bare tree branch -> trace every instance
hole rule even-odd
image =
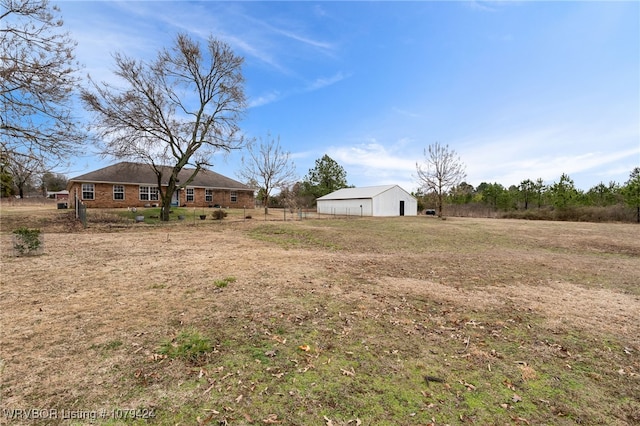
[[[433,192],[437,195],[438,201],[438,215],[442,217],[444,195],[461,182],[466,177],[465,166],[461,161],[459,157],[454,150],[450,150],[448,145],[443,146],[437,142],[424,150],[425,161],[422,164],[416,163],[418,181],[425,192]]]
[[[189,184],[202,168],[211,165],[211,157],[219,151],[227,152],[241,147],[244,142],[238,125],[246,106],[244,91],[244,79],[241,69],[243,58],[236,56],[227,44],[211,37],[205,49],[186,35],[179,34],[172,49],[162,49],[154,60],[149,63],[131,58],[119,53],[114,54],[116,73],[125,83],[124,88],[105,83],[99,84],[90,79],[92,90],[82,90],[82,99],[87,108],[96,114],[95,130],[103,142],[102,147],[103,155],[150,164],[156,173],[163,206],[169,207],[174,191]],[[178,173],[187,165],[195,166],[194,172],[186,182],[177,182]],[[166,165],[172,168],[171,176],[161,176]],[[169,220],[168,209],[164,208],[162,220]],[[163,179],[168,182],[168,186],[162,187]]]
[[[75,42],[70,39],[67,33],[60,32],[63,22],[55,16],[60,10],[56,7],[49,7],[48,0],[0,0],[0,61],[0,142],[2,150],[12,155],[31,154],[54,161],[67,160],[84,143],[86,138],[77,119],[72,116],[72,96],[79,80],[75,73],[79,67],[74,56]]]
[[[269,133],[265,141],[264,138],[259,144],[254,141],[248,145],[247,156],[242,157],[242,165],[238,175],[247,182],[255,182],[264,196],[265,215],[268,211],[269,199],[274,188],[281,188],[293,183],[296,177],[295,166],[291,160],[289,152],[285,152],[280,145],[280,138],[273,139]]]

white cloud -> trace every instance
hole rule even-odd
[[[411,191],[415,189],[416,185],[413,179],[416,167],[415,157],[402,151],[408,144],[408,139],[401,139],[387,147],[383,145],[373,138],[367,142],[351,145],[332,147],[328,148],[328,155],[346,169],[348,183],[358,186],[365,186],[389,184],[398,184],[406,190]]]
[[[314,5],[312,10],[313,10],[315,16],[320,17],[324,17],[328,16],[328,14],[326,10],[321,5],[317,4],[315,5]]]
[[[374,140],[370,143],[331,148],[329,155],[341,164],[355,165],[369,169],[374,169],[377,173],[384,170],[403,171],[410,171],[415,170],[415,161],[404,158],[396,154],[393,149],[389,149]]]
[[[269,52],[269,49],[265,49],[264,46],[257,45],[245,37],[241,38],[229,34],[225,34],[219,37],[226,42],[235,50],[246,56],[250,56],[285,74],[291,74],[291,71],[280,63],[274,55]]]
[[[415,112],[408,110],[399,108],[394,106],[393,108],[392,106],[392,111],[400,115],[405,116],[411,118],[419,118],[422,116],[421,115]]]
[[[333,49],[333,45],[331,43],[319,41],[297,34],[293,32],[269,26],[267,27],[271,29],[275,32],[288,38],[319,49],[329,51]]]
[[[257,107],[269,104],[270,103],[275,102],[281,98],[281,94],[278,90],[274,90],[270,92],[249,100],[248,105],[249,108]]]
[[[263,94],[249,101],[249,107],[258,107],[279,101],[290,96],[307,93],[326,88],[343,80],[349,77],[341,72],[339,72],[332,76],[327,78],[322,77],[315,80],[306,86],[284,92],[275,89],[265,94]]]
[[[459,153],[463,162],[467,165],[468,182],[476,186],[483,182],[497,182],[506,186],[519,184],[522,180],[541,178],[547,182],[557,180],[564,172],[570,176],[589,171],[592,181],[576,182],[576,186],[585,190],[598,183],[593,181],[593,176],[600,175],[599,171],[614,163],[627,159],[638,158],[640,146],[628,141],[638,140],[637,130],[620,128],[607,131],[596,131],[592,128],[578,128],[567,125],[510,134],[493,139],[488,137],[469,140],[462,144]]]
[[[341,72],[337,72],[337,73],[330,77],[320,77],[315,80],[304,89],[305,92],[315,91],[329,86],[337,83],[349,77],[349,76]]]
[[[489,4],[491,2],[475,0],[470,0],[472,1],[464,2],[472,9],[483,11],[492,12],[494,12],[498,10],[494,7],[490,7]]]

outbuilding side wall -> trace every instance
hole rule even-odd
[[[342,200],[317,200],[317,213],[322,214],[344,215],[351,216],[372,216],[372,199],[346,199]]]
[[[397,185],[393,186],[385,187],[373,187],[367,188],[371,194],[371,189],[378,190],[379,188],[383,191],[370,196],[365,195],[367,191],[360,191],[359,195],[364,192],[365,198],[349,198],[349,195],[357,193],[357,191],[339,190],[331,195],[317,199],[317,213],[322,214],[342,215],[351,216],[366,216],[389,217],[401,215],[401,202],[404,202],[404,210],[403,214],[406,216],[413,216],[417,215],[417,199]]]
[[[404,216],[413,216],[417,215],[417,202],[415,198],[400,188],[396,186],[378,195],[373,198],[373,216],[400,216],[400,201],[404,201]]]

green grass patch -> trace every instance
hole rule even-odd
[[[214,348],[210,339],[204,336],[197,330],[190,329],[181,332],[173,339],[163,342],[158,349],[158,353],[166,356],[171,359],[179,359],[187,361],[194,364],[202,363],[206,359],[206,355]]]
[[[115,350],[123,346],[123,342],[120,340],[113,340],[109,342],[108,342],[104,345],[104,349],[107,350]]]
[[[230,276],[231,277],[226,277],[222,279],[218,279],[214,281],[214,286],[217,288],[223,288],[227,287],[230,283],[233,283],[237,281],[237,278]]]
[[[162,209],[161,207],[155,207],[143,208],[139,207],[134,210],[113,210],[118,216],[135,221],[137,216],[144,216],[144,223],[151,224],[155,224],[162,223],[161,219]],[[200,212],[196,211],[194,214],[194,209],[178,207],[171,207],[170,212],[170,221],[178,221],[180,216],[185,218],[182,220],[188,220],[193,221],[195,216],[199,216]]]

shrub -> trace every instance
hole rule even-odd
[[[227,216],[227,212],[223,210],[219,209],[213,211],[212,216],[214,220],[221,220]]]
[[[30,229],[26,227],[22,227],[13,231],[14,237],[14,249],[18,255],[28,255],[37,253],[42,247],[41,229]]]

